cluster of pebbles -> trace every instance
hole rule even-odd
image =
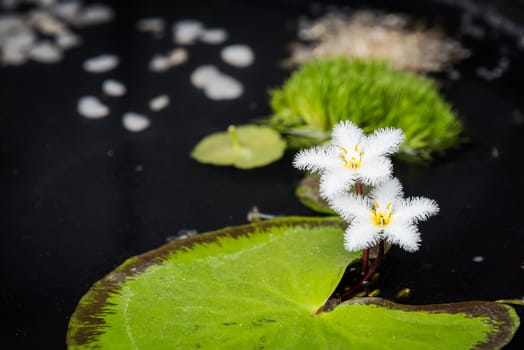
[[[464,39],[485,44],[486,38],[495,43],[496,58],[477,67],[474,72],[478,77],[487,81],[494,81],[506,75],[511,67],[511,50],[524,50],[524,25],[500,12],[497,4],[478,2],[471,0],[436,0],[443,5],[456,8],[461,12],[460,21],[454,34],[457,39],[448,38],[441,29],[424,26],[403,14],[387,13],[370,10],[352,11],[349,7],[341,8],[326,6],[318,3],[311,6],[311,13],[315,14],[315,18],[303,17],[299,19],[298,37],[301,41],[290,46],[291,56],[282,63],[290,69],[316,57],[343,55],[350,57],[360,57],[386,59],[394,68],[424,73],[442,71],[447,72],[450,80],[461,79],[461,73],[452,65],[474,54],[460,43]],[[502,35],[507,36],[506,40],[492,40]]]
[[[220,45],[226,42],[228,34],[224,28],[206,28],[202,22],[191,19],[185,19],[174,22],[171,27],[172,40],[177,47],[166,53],[154,54],[149,63],[149,70],[160,73],[167,71],[173,67],[183,64],[190,58],[188,47],[192,45],[200,43],[212,45]],[[243,92],[243,86],[238,80],[219,71],[216,66],[209,64],[194,69],[190,79],[194,86],[203,90],[206,96],[214,100],[225,100],[239,98]],[[219,55],[223,61],[237,68],[244,68],[253,64],[255,57],[253,52],[249,46],[240,44],[235,44],[222,47]],[[162,18],[154,17],[140,20],[137,24],[138,31],[151,33],[155,38],[164,38],[169,24]]]
[[[401,14],[384,13],[370,10],[361,10],[348,15],[344,11],[332,10],[313,21],[303,17],[299,23],[298,37],[307,43],[294,43],[291,47],[291,57],[283,63],[292,67],[314,58],[341,55],[349,57],[384,59],[394,68],[418,72],[433,72],[445,70],[454,62],[469,56],[469,52],[462,47],[459,42],[446,37],[440,30],[432,28],[412,27],[410,18]]]
[[[31,60],[42,63],[59,63],[63,58],[66,50],[83,44],[79,31],[82,27],[110,22],[114,17],[114,11],[108,6],[101,4],[85,5],[81,0],[0,0],[0,66],[19,66]],[[239,44],[224,46],[228,38],[228,32],[222,28],[206,28],[202,22],[190,19],[180,20],[171,24],[159,17],[140,19],[136,24],[136,29],[141,32],[148,33],[154,38],[163,39],[169,31],[175,48],[167,52],[153,54],[146,69],[156,73],[163,73],[190,60],[190,46],[197,44],[220,46],[220,56],[223,61],[236,68],[249,67],[254,61],[254,54],[249,46]],[[111,115],[110,107],[106,104],[112,98],[124,96],[129,90],[122,82],[109,77],[112,71],[119,66],[121,60],[117,55],[105,53],[92,56],[84,61],[82,67],[86,72],[103,76],[100,93],[80,97],[77,103],[77,113],[88,119],[100,119]],[[216,66],[209,64],[196,68],[189,78],[193,85],[211,100],[231,100],[240,97],[244,90],[243,84],[236,79],[218,70]],[[132,132],[139,132],[151,126],[151,120],[148,116],[133,112],[123,114],[122,121],[124,128]],[[159,112],[170,105],[170,97],[166,94],[160,94],[149,99],[148,107],[151,112]]]
[[[106,117],[110,114],[110,108],[105,104],[96,96],[89,95],[79,98],[77,105],[77,110],[79,114],[88,119],[100,119]],[[103,54],[91,58],[85,61],[83,66],[86,71],[100,74],[109,72],[119,65],[119,60],[117,56],[108,54]],[[125,129],[131,132],[139,132],[148,128],[151,124],[151,120],[148,116],[134,112],[126,112],[122,118],[122,124]],[[122,82],[112,79],[105,79],[101,85],[101,91],[107,98],[124,96],[127,92],[127,88]],[[167,107],[170,103],[170,97],[166,94],[161,94],[150,99],[148,108],[153,112],[157,112]]]
[[[6,66],[11,65],[21,65],[31,60],[42,63],[57,63],[63,59],[64,51],[81,44],[81,38],[74,30],[82,27],[100,24],[111,20],[114,16],[112,9],[102,4],[96,4],[84,6],[81,1],[71,1],[61,2],[54,0],[1,0],[0,5],[0,65]],[[21,14],[15,10],[24,3],[32,3],[32,9]]]
[[[149,62],[148,67],[151,72],[163,73],[187,62],[190,57],[189,46],[199,43],[218,45],[223,44],[228,38],[227,30],[220,28],[206,28],[201,22],[189,19],[176,21],[171,27],[171,34],[175,47],[168,52],[154,54]],[[209,64],[195,68],[190,77],[190,81],[196,88],[201,89],[208,98],[214,100],[229,100],[239,98],[243,93],[243,85],[236,79],[218,70],[216,66]],[[235,44],[222,47],[220,51],[220,56],[223,61],[232,66],[239,68],[249,67],[253,63],[255,58],[252,50],[247,45]],[[110,115],[110,108],[106,105],[96,96],[84,96],[79,99],[77,109],[79,114],[89,119],[99,119]],[[119,65],[120,61],[118,56],[111,54],[103,54],[84,60],[83,68],[88,72],[96,74],[102,74],[110,72]],[[149,33],[155,38],[164,38],[166,34],[167,23],[163,18],[154,17],[139,20],[136,25],[138,31]],[[151,120],[148,116],[133,112],[127,112],[122,118],[122,123],[125,129],[132,132],[138,132],[146,129],[151,126]],[[106,79],[102,84],[102,92],[107,97],[116,97],[125,95],[127,88],[123,83],[112,79]],[[148,105],[150,111],[157,112],[167,107],[170,103],[170,99],[167,93],[151,98]]]

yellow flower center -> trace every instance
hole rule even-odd
[[[362,157],[364,153],[365,152],[359,151],[359,146],[357,143],[354,148],[350,153],[347,148],[341,146],[340,148],[342,152],[338,155],[343,161],[344,167],[347,168],[355,169],[360,167],[362,163]]]
[[[370,210],[372,214],[371,220],[376,226],[382,228],[386,226],[390,223],[393,212],[391,209],[392,205],[389,201],[386,205],[385,209],[381,209],[378,202],[374,201],[373,205],[374,204],[372,209]]]

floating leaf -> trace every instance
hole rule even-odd
[[[336,214],[335,211],[330,208],[328,203],[320,196],[319,189],[319,180],[320,176],[316,173],[312,173],[305,176],[300,182],[296,189],[295,194],[302,204],[317,212],[321,213],[330,214]]]
[[[232,126],[225,132],[214,133],[202,139],[195,147],[191,154],[192,157],[202,163],[225,166],[231,165],[243,169],[248,169],[263,166],[274,162],[282,157],[286,147],[285,141],[281,138],[279,133],[268,127],[252,125],[237,126],[239,127]]]
[[[329,140],[331,130],[336,123],[342,120],[350,120],[368,133],[382,127],[396,127],[402,129],[406,135],[406,141],[401,145],[399,157],[410,160],[428,160],[435,154],[440,154],[458,143],[462,126],[449,104],[440,95],[434,82],[428,78],[412,73],[393,70],[384,63],[339,57],[318,59],[306,63],[290,76],[281,88],[271,90],[271,105],[273,113],[269,120],[269,124],[286,136],[290,147],[301,148],[321,144]]]
[[[321,197],[319,190],[320,184],[320,175],[317,173],[309,173],[300,181],[295,191],[295,194],[302,204],[317,212],[325,214],[336,215],[336,212],[330,207],[328,203],[325,199]],[[371,189],[367,186],[362,184],[363,194],[367,195]],[[354,187],[350,190],[354,193]]]
[[[67,339],[69,349],[252,349],[256,348],[283,349],[497,349],[509,342],[518,325],[518,319],[512,307],[494,302],[476,302],[427,306],[402,306],[376,298],[353,299],[337,306],[330,312],[317,312],[330,296],[340,281],[347,265],[358,260],[360,253],[347,253],[342,246],[344,224],[337,218],[282,218],[248,225],[227,228],[181,241],[173,241],[157,249],[130,259],[94,285],[81,300],[70,321]]]

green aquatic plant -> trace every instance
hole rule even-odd
[[[271,90],[271,105],[273,112],[267,123],[286,136],[290,148],[302,148],[324,143],[329,140],[333,126],[343,120],[350,120],[368,133],[382,127],[396,127],[402,129],[406,136],[406,140],[400,148],[399,157],[409,160],[429,160],[436,154],[440,154],[459,143],[462,126],[451,107],[440,95],[434,81],[423,76],[391,69],[385,63],[338,57],[314,60],[305,64],[291,75],[282,87]]]
[[[376,297],[377,292],[368,292],[378,267],[388,249],[395,245],[414,253],[422,240],[416,224],[438,213],[439,207],[435,201],[424,197],[404,198],[400,181],[391,177],[392,165],[388,157],[396,151],[404,137],[400,130],[386,127],[367,136],[351,122],[345,121],[334,126],[332,143],[298,152],[293,163],[296,168],[317,172],[320,177],[320,194],[340,217],[283,217],[219,230],[168,243],[159,248],[129,259],[95,284],[80,301],[70,320],[67,336],[68,349],[369,349],[500,349],[510,341],[521,323],[514,308],[502,302],[477,301],[416,306],[402,305]],[[242,147],[235,128],[230,128],[230,133],[227,148]]]
[[[178,241],[173,241],[157,249],[129,259],[94,285],[81,300],[70,320],[67,339],[69,349],[313,349],[500,349],[510,341],[519,324],[518,316],[512,307],[496,302],[468,302],[421,306],[400,305],[380,298],[354,298],[330,308],[326,306],[349,264],[359,260],[360,252],[347,252],[341,245],[345,224],[338,218],[293,218],[274,219],[246,225],[230,227]]]
[[[286,144],[278,132],[269,127],[253,125],[243,125],[241,126],[230,126],[227,131],[214,133],[203,138],[194,148],[191,154],[191,157],[202,163],[220,166],[233,166],[242,169],[249,169],[263,166],[271,163],[281,158],[286,148]]]

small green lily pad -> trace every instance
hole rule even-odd
[[[337,287],[348,264],[358,260],[360,253],[347,253],[342,246],[344,224],[339,218],[281,218],[247,225],[232,227],[170,243],[150,252],[131,258],[94,285],[81,300],[70,320],[67,339],[69,349],[307,349],[499,349],[510,341],[520,322],[512,307],[497,302],[475,302],[422,306],[404,306],[376,298],[359,298],[340,304],[328,312],[317,312]]]
[[[281,137],[279,133],[270,127],[253,125],[243,125],[238,127],[232,126],[226,131],[211,134],[202,139],[195,147],[191,154],[193,158],[202,163],[223,166],[234,166],[241,169],[249,169],[264,166],[273,162],[281,158],[286,148],[286,143]]]

